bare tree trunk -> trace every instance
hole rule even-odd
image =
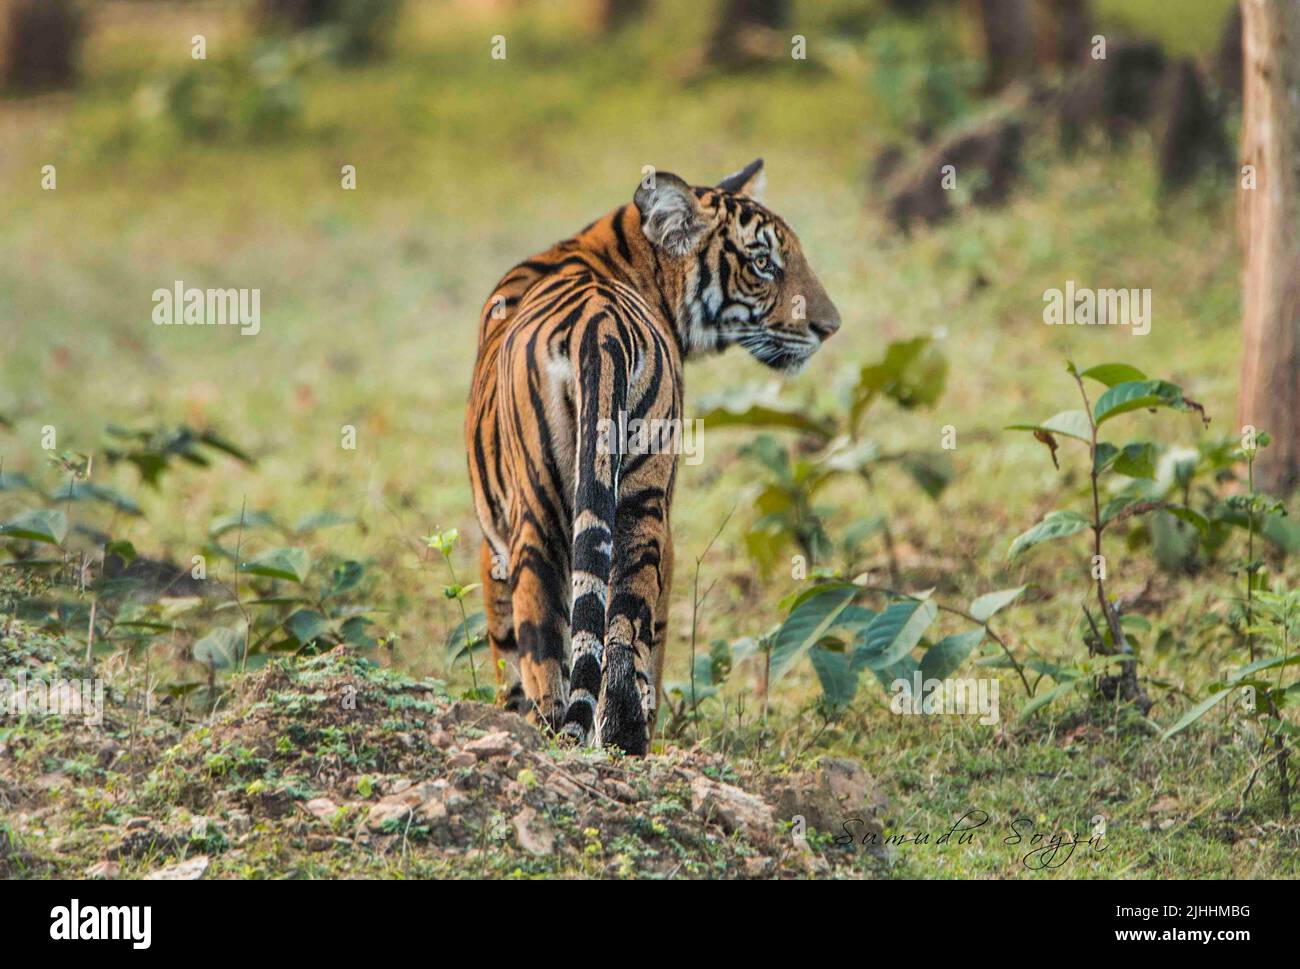
[[[1239,213],[1239,227],[1245,252],[1244,283],[1243,359],[1238,402],[1239,423],[1270,432],[1274,443],[1261,453],[1256,475],[1261,490],[1278,494],[1292,490],[1300,481],[1300,0],[1243,0],[1244,108],[1242,142],[1243,183]],[[1252,171],[1256,187],[1249,188]]]
[[[1055,0],[1052,9],[1054,16],[1054,52],[1056,61],[1064,67],[1071,68],[1083,65],[1089,58],[1093,28],[1089,0]]]
[[[1036,47],[1033,14],[1029,0],[979,0],[980,17],[984,38],[988,72],[986,86],[990,93],[999,92],[1016,79],[1033,75],[1036,63]]]

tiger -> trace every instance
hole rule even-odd
[[[760,202],[764,173],[760,158],[712,187],[691,187],[678,175],[648,168],[630,201],[540,254],[520,262],[500,279],[483,308],[464,432],[475,511],[483,534],[480,557],[486,632],[497,677],[498,701],[569,744],[614,747],[630,755],[644,755],[653,740],[662,681],[673,556],[669,517],[678,466],[672,447],[628,447],[608,433],[613,422],[641,420],[654,427],[679,427],[683,408],[683,362],[737,345],[777,372],[793,376],[840,327],[840,315],[810,266],[792,228]]]

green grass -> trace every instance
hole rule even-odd
[[[646,163],[707,183],[760,155],[767,159],[769,203],[793,225],[846,323],[836,341],[785,392],[834,408],[846,370],[877,358],[889,340],[935,333],[952,364],[947,394],[932,412],[879,411],[872,432],[885,449],[937,446],[943,425],[958,428],[957,481],[937,505],[886,475],[874,508],[849,488],[829,493],[837,526],[866,514],[889,514],[905,554],[905,573],[955,601],[1028,581],[1034,592],[999,620],[1011,640],[1057,658],[1079,655],[1078,603],[1088,592],[1084,549],[1061,544],[1008,567],[1009,541],[1084,482],[1079,471],[1055,472],[1040,444],[1000,428],[1074,406],[1063,362],[1121,359],[1180,383],[1214,416],[1214,434],[1233,431],[1239,301],[1231,178],[1158,205],[1147,138],[1114,155],[1085,154],[1067,163],[1039,145],[1013,204],[903,239],[886,227],[865,174],[875,153],[895,136],[862,46],[824,32],[814,5],[804,4],[810,53],[834,66],[683,84],[680,78],[705,27],[692,3],[663,3],[651,28],[608,43],[586,36],[559,11],[518,19],[460,20],[433,3],[407,23],[391,61],[348,71],[318,67],[306,79],[298,129],[270,142],[188,142],[135,119],[134,92],[154,72],[187,63],[189,34],[208,31],[212,58],[245,41],[240,24],[210,5],[157,18],[116,7],[89,50],[90,77],[81,93],[18,103],[0,133],[0,368],[0,455],[4,470],[42,474],[41,428],[55,426],[61,449],[95,451],[107,422],[214,425],[258,456],[256,467],[181,468],[150,492],[129,468],[97,466],[95,479],[138,496],[146,517],[110,523],[145,554],[186,562],[206,544],[208,521],[246,505],[289,520],[322,508],[357,517],[359,524],[325,532],[319,546],[373,563],[381,625],[401,636],[392,662],[419,675],[445,673],[441,644],[459,617],[420,538],[437,527],[461,529],[456,565],[463,582],[477,569],[461,432],[479,305],[503,270],[629,198]],[[1003,729],[890,715],[874,683],[865,685],[845,720],[814,740],[804,728],[816,681],[804,668],[773,692],[773,722],[762,733],[751,708],[730,736],[749,681],[738,676],[702,728],[701,740],[775,762],[803,747],[861,756],[886,789],[897,829],[939,830],[970,808],[1078,829],[1105,814],[1114,851],[1072,860],[1060,875],[1294,875],[1295,853],[1278,852],[1277,804],[1259,787],[1242,822],[1225,822],[1251,766],[1242,741],[1214,726],[1164,745],[1112,712],[1054,708],[1028,728],[1015,724],[1017,684],[1003,679]],[[679,565],[672,607],[668,679],[687,673],[691,566],[733,507],[737,511],[702,564],[703,583],[717,582],[701,618],[700,641],[764,632],[795,580],[755,577],[742,537],[751,518],[752,470],[733,456],[748,432],[708,433],[703,465],[682,467],[674,523]],[[1174,629],[1180,649],[1148,659],[1147,676],[1170,684],[1153,716],[1166,725],[1236,656],[1197,634],[1198,618],[1225,610],[1233,578],[1159,578],[1153,623]],[[1067,282],[1152,288],[1156,318],[1150,335],[1042,325],[1042,291]],[[196,286],[261,288],[263,331],[252,339],[221,328],[154,328],[149,294],[179,279]],[[1104,27],[1127,21],[1183,52],[1212,47],[1225,2],[1203,0],[1195,15],[1162,3],[1099,3]],[[945,855],[902,849],[893,871],[924,876],[1024,874],[1005,850]],[[688,415],[702,395],[770,379],[739,352],[688,367]],[[1111,587],[1120,596],[1141,590],[1155,567],[1116,546]],[[1203,432],[1190,416],[1152,433],[1189,442]],[[38,190],[43,164],[58,166],[58,191]],[[339,168],[357,166],[358,191],[341,191]],[[489,37],[507,36],[507,60],[489,59]],[[357,428],[357,450],[340,448],[342,426]],[[0,513],[18,511],[23,499],[0,492]]]

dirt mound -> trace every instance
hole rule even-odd
[[[309,660],[277,663],[240,681],[226,711],[158,753],[149,773],[106,785],[117,797],[103,824],[65,833],[48,830],[65,811],[41,810],[30,797],[16,832],[26,851],[53,846],[39,862],[73,875],[108,877],[478,877],[482,876],[713,877],[861,875],[873,862],[860,848],[846,850],[831,843],[846,817],[874,825],[873,785],[862,768],[848,761],[825,761],[802,775],[747,777],[722,757],[701,750],[672,748],[643,759],[561,748],[511,713],[477,703],[451,700],[434,681],[416,680],[341,651]],[[52,791],[55,798],[76,799],[79,788],[74,779]]]

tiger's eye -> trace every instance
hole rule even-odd
[[[770,257],[765,253],[759,253],[751,258],[751,264],[758,272],[766,272],[770,266]]]

